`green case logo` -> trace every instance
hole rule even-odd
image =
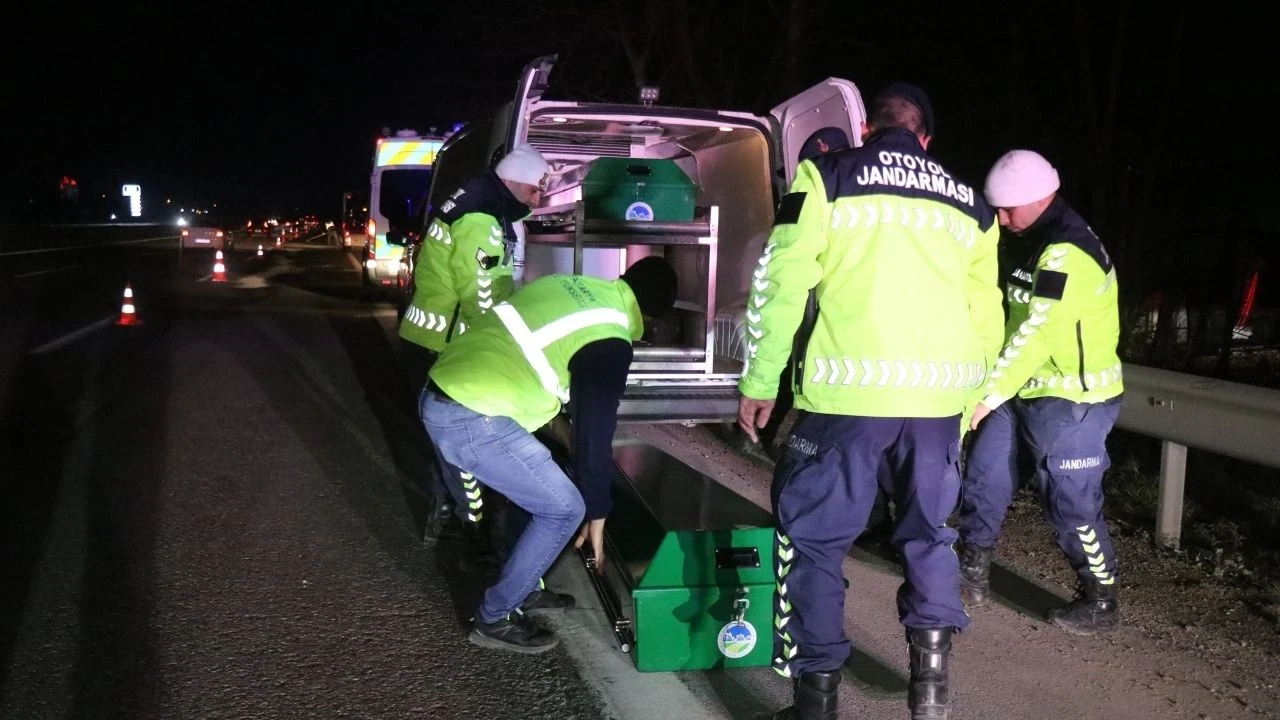
[[[718,650],[726,657],[732,659],[742,658],[751,653],[756,644],[758,635],[754,627],[748,622],[744,620],[735,620],[728,623],[720,630],[717,640]]]

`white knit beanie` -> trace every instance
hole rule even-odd
[[[1057,171],[1044,157],[1032,150],[1011,150],[996,161],[986,178],[984,192],[987,201],[995,208],[1012,208],[1030,204],[1050,196],[1061,186]]]
[[[549,171],[550,167],[539,151],[529,144],[523,143],[514,147],[512,151],[502,158],[494,170],[501,179],[537,186]]]

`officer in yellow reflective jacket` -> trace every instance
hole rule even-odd
[[[835,718],[841,670],[851,648],[844,631],[842,560],[867,523],[877,494],[878,471],[884,464],[884,490],[895,500],[896,524],[891,543],[904,559],[905,580],[899,592],[898,612],[907,634],[910,663],[909,703],[913,717],[944,717],[949,706],[947,669],[952,633],[969,625],[958,591],[958,564],[952,545],[957,535],[945,523],[958,502],[961,415],[974,402],[1002,340],[1003,313],[997,279],[999,230],[992,210],[977,193],[926,153],[935,128],[930,101],[918,87],[894,83],[870,104],[864,145],[802,162],[789,193],[780,202],[773,229],[756,269],[747,314],[748,360],[742,381],[739,423],[750,436],[767,423],[776,397],[779,373],[795,342],[795,406],[801,413],[774,473],[772,496],[776,526],[775,670],[794,679],[795,704],[775,718]]]
[[[533,146],[523,143],[504,156],[494,169],[466,183],[429,215],[415,265],[413,297],[402,318],[399,331],[417,389],[421,388],[438,353],[456,336],[512,293],[516,234],[513,224],[526,217],[539,201],[547,181],[549,164]],[[482,489],[470,478],[461,477],[455,469],[444,467],[433,473],[428,486],[435,503],[424,528],[423,539],[431,543],[445,531],[454,517],[478,524],[483,518]]]
[[[999,158],[986,178],[985,195],[997,210],[999,223],[1011,231],[1021,260],[1008,279],[1007,341],[987,381],[984,399],[976,406],[971,425],[977,430],[967,461],[959,520],[962,596],[971,607],[989,601],[989,568],[1004,518],[1018,485],[1017,462],[1020,445],[1032,458],[1046,518],[1055,527],[1060,547],[1078,576],[1079,594],[1068,606],[1051,611],[1049,621],[1072,632],[1086,634],[1113,629],[1119,621],[1116,593],[1116,556],[1104,517],[1102,479],[1109,462],[1105,442],[1120,412],[1123,394],[1122,367],[1116,351],[1119,339],[1118,289],[1115,269],[1105,247],[1084,220],[1058,195],[1059,175],[1043,156],[1028,150],[1014,150]]]
[[[604,569],[603,527],[611,505],[612,441],[632,356],[632,344],[644,333],[644,318],[661,316],[675,303],[676,273],[663,257],[647,257],[635,263],[616,281],[573,275],[550,275],[529,283],[476,321],[475,325],[445,348],[432,370],[420,403],[421,418],[440,456],[450,465],[499,492],[531,516],[507,556],[495,584],[488,588],[476,613],[468,640],[480,646],[526,653],[541,653],[557,645],[556,637],[527,620],[527,612],[572,607],[573,597],[539,589],[539,581],[584,519],[576,543],[591,542],[598,570]],[[572,481],[532,433],[556,417],[572,398]]]

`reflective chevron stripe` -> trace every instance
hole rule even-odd
[[[1075,528],[1082,547],[1089,570],[1098,580],[1101,585],[1112,585],[1115,581],[1114,574],[1107,570],[1107,559],[1101,549],[1101,543],[1098,539],[1095,531],[1088,525],[1083,525]]]
[[[482,488],[471,473],[461,472],[460,474],[462,485],[468,504],[468,513],[467,518],[470,522],[479,523],[483,518],[483,505]]]
[[[444,332],[448,326],[448,319],[443,315],[424,311],[414,306],[411,306],[406,309],[404,318],[413,324],[421,328],[437,332]]]
[[[794,563],[796,551],[789,538],[779,530],[775,535],[775,574],[776,578],[774,632],[778,640],[779,654],[772,662],[774,670],[785,677],[792,677],[793,673],[790,662],[798,653],[798,648],[787,627],[793,613],[793,607],[788,595],[787,578]]]
[[[953,212],[935,209],[930,212],[921,208],[883,203],[881,204],[859,204],[837,205],[832,208],[831,230],[842,229],[869,228],[879,224],[896,224],[902,227],[919,230],[930,229],[944,231],[970,251],[978,241],[975,225]]]
[[[1024,347],[1031,336],[1038,332],[1038,328],[1048,322],[1048,313],[1052,306],[1050,302],[1037,300],[1033,300],[1029,309],[1030,313],[1027,319],[1020,324],[1018,330],[1009,340],[988,377],[987,390],[995,391],[995,382],[1021,353],[1020,348]],[[1065,377],[1063,383],[1063,387],[1069,387],[1071,381],[1079,381],[1073,377]]]
[[[811,362],[815,370],[809,382],[837,386],[867,386],[946,390],[969,389],[981,387],[985,379],[985,368],[979,363],[947,363],[893,360],[878,360],[824,357],[814,357]]]
[[[773,252],[777,245],[776,241],[767,245],[758,261],[757,268],[753,271],[752,284],[752,290],[746,311],[747,324],[745,330],[755,341],[759,340],[764,336],[765,332],[761,324],[763,317],[760,311],[768,302],[768,298],[762,293],[770,287],[770,281],[767,280],[769,265],[773,258]],[[750,362],[754,359],[759,348],[759,342],[749,341],[746,345],[746,354],[743,375],[748,374]]]
[[[1095,391],[1119,383],[1123,381],[1122,366],[1118,363],[1112,367],[1097,373],[1086,373],[1085,379],[1090,391]],[[1024,386],[1025,389],[1032,390],[1044,388],[1072,387],[1079,381],[1076,376],[1053,375],[1055,376],[1035,376],[1029,379]]]
[[[440,219],[434,219],[425,232],[429,237],[438,241],[442,242],[446,245],[452,245],[452,236]]]

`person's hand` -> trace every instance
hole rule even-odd
[[[604,536],[605,518],[601,518],[584,522],[574,542],[574,549],[580,549],[584,543],[589,540],[594,561],[594,570],[599,575],[603,575],[605,563]]]
[[[758,429],[764,427],[768,422],[776,403],[775,399],[761,400],[741,396],[739,401],[738,426],[745,432],[752,442],[759,442]]]
[[[983,419],[992,412],[992,409],[980,402],[974,408],[970,422],[970,430],[972,431],[976,430]]]

